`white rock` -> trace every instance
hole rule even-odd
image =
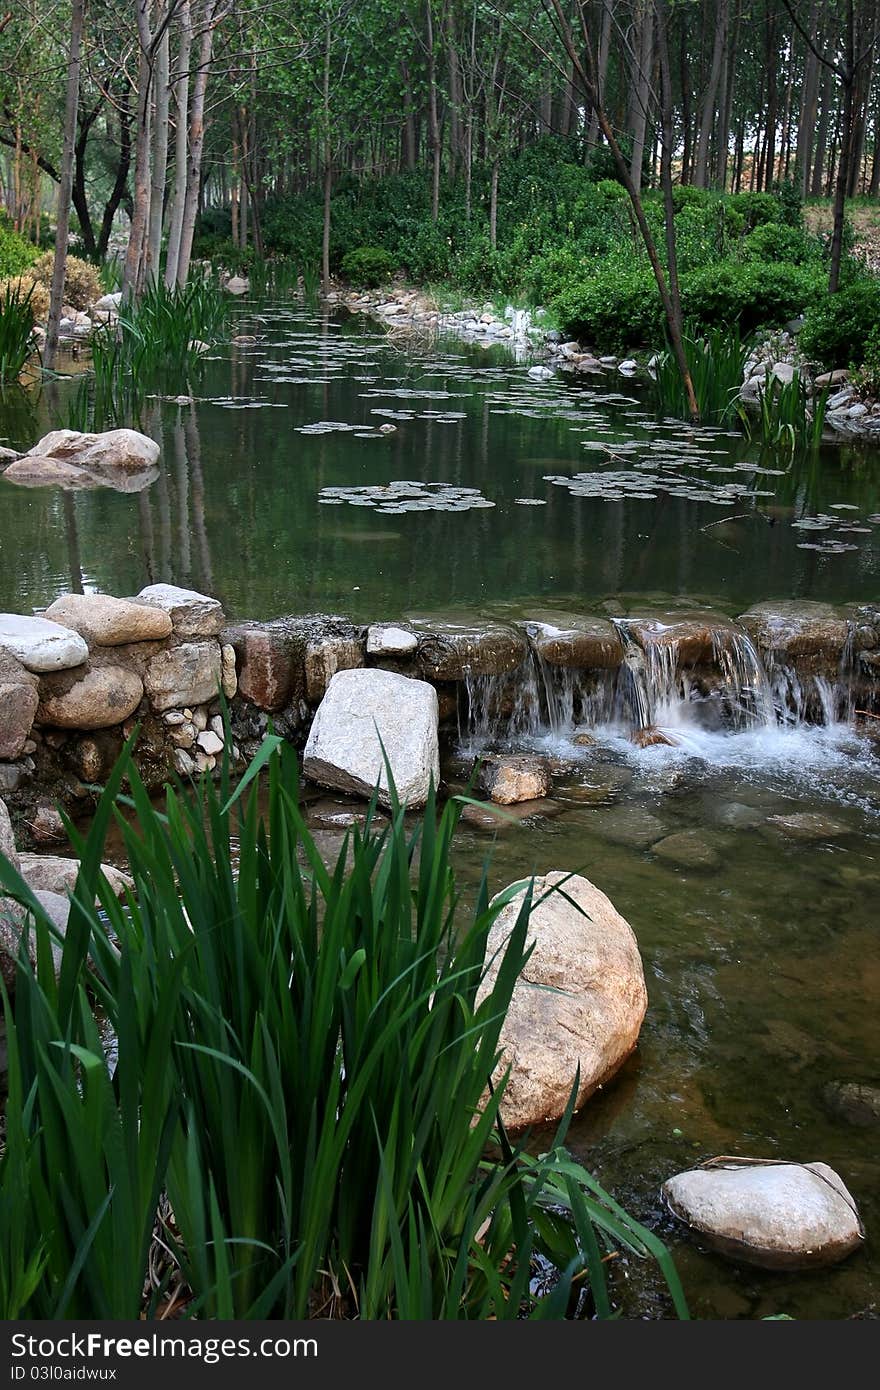
[[[626,359],[619,364],[619,372],[629,375],[637,371],[638,367],[638,363],[633,359]]]
[[[853,392],[851,388],[845,387],[829,397],[825,407],[830,411],[836,410],[849,402],[853,396]]]
[[[304,775],[323,786],[370,797],[378,784],[380,803],[390,805],[383,746],[400,801],[414,807],[425,803],[432,779],[435,786],[439,783],[438,700],[433,685],[377,669],[340,670],[332,676],[311,728],[304,755]]]
[[[216,734],[213,730],[206,730],[198,734],[197,743],[202,751],[209,756],[213,756],[222,753],[224,745],[223,739]]]
[[[224,287],[227,292],[236,296],[248,293],[250,288],[249,280],[240,276],[233,276],[225,283]]]
[[[868,413],[868,408],[863,402],[858,402],[849,408],[847,412],[848,418],[853,419],[860,418]]]
[[[104,475],[123,474],[139,474],[155,466],[159,457],[159,445],[152,439],[136,431],[122,428],[93,434],[64,429],[54,431],[41,439],[23,458],[28,459],[48,458],[67,463],[91,473]]]
[[[0,646],[12,653],[29,671],[44,672],[74,668],[88,660],[89,649],[84,639],[70,628],[46,619],[9,614],[0,614]]]
[[[796,374],[795,369],[792,364],[785,362],[778,362],[773,365],[771,375],[774,379],[784,385],[792,383]]]
[[[554,374],[550,368],[540,365],[529,367],[528,374],[530,378],[538,380],[546,380],[551,378]]]
[[[154,656],[147,665],[144,677],[144,686],[154,708],[159,712],[198,705],[215,698],[220,688],[221,674],[220,648],[215,641],[187,642]]]
[[[80,864],[78,859],[64,856],[22,853],[20,859],[22,875],[33,889],[63,895],[73,892],[79,872]],[[127,889],[133,889],[134,883],[131,877],[114,866],[102,863],[101,869],[113,893],[119,898],[124,898]]]
[[[603,892],[581,876],[554,871],[535,880],[526,944],[535,947],[517,983],[499,1039],[503,1053],[497,1077],[510,1065],[512,1073],[502,1101],[501,1116],[512,1129],[559,1118],[563,1113],[579,1066],[578,1107],[613,1075],[635,1047],[647,1005],[643,968],[634,932]],[[490,964],[481,991],[485,994],[494,982],[499,963],[496,954],[511,934],[526,891],[525,887],[501,912],[489,934],[486,958]]]
[[[672,1212],[722,1252],[747,1263],[771,1267],[797,1268],[836,1263],[861,1244],[863,1237],[855,1202],[839,1175],[824,1163],[721,1163],[680,1173],[666,1182],[661,1191]]]
[[[412,631],[396,626],[375,625],[368,628],[366,650],[368,655],[404,655],[412,652],[418,647],[418,638]]]
[[[98,299],[92,307],[95,310],[105,313],[111,313],[119,309],[122,298],[122,291],[107,294]]]
[[[223,610],[218,600],[195,591],[164,583],[149,585],[141,590],[133,601],[161,609],[170,616],[175,634],[181,638],[214,637],[221,631],[225,623]]]

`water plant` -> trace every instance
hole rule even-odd
[[[726,328],[715,328],[698,337],[692,330],[684,334],[684,347],[702,422],[722,425],[737,421],[739,414],[739,392],[742,384],[744,368],[750,349],[749,341],[743,339],[737,325]],[[654,365],[654,387],[658,407],[664,414],[684,419],[690,419],[688,403],[673,354],[668,350],[656,359]]]
[[[816,450],[821,445],[829,390],[813,396],[801,374],[796,371],[790,382],[779,382],[768,373],[758,401],[758,412],[755,420],[743,410],[741,417],[746,434],[751,438],[757,437],[765,448],[793,457],[797,454]]]
[[[209,277],[192,280],[186,287],[169,289],[161,282],[148,286],[140,298],[121,306],[117,323],[107,327],[93,338],[93,360],[97,377],[108,379],[128,372],[138,379],[158,380],[164,377],[188,380],[195,373],[201,353],[220,335],[228,312],[228,302],[216,281]]]
[[[33,311],[31,301],[33,287],[23,290],[13,284],[7,284],[0,295],[0,381],[15,381],[20,377],[26,363],[35,350],[33,335]]]
[[[485,877],[467,911],[453,879],[449,856],[461,805],[430,803],[415,822],[395,803],[387,819],[373,802],[327,866],[299,811],[295,753],[272,735],[236,787],[226,763],[218,786],[170,787],[161,810],[151,802],[127,753],[114,770],[86,838],[72,837],[82,862],[56,980],[50,923],[14,869],[0,858],[2,888],[28,906],[36,923],[36,968],[23,948],[17,965],[14,1010],[6,1001],[10,1078],[5,1150],[0,1161],[0,1288],[5,1316],[136,1317],[140,1308],[224,1317],[496,1318],[562,1317],[578,1307],[603,1318],[615,1310],[605,1257],[612,1250],[655,1259],[679,1316],[688,1315],[674,1267],[661,1242],[627,1215],[563,1149],[568,1113],[547,1153],[537,1157],[510,1143],[499,1116],[504,1080],[492,1088],[501,1025],[526,951],[528,890],[491,988],[483,980],[488,929],[512,891],[491,902]],[[134,886],[125,905],[115,900],[99,870],[106,831],[115,815],[123,834]],[[538,1256],[557,1270],[550,1291],[538,1295],[531,1283]],[[113,808],[125,778],[130,787],[131,822]],[[90,1001],[106,1022],[100,1035]]]

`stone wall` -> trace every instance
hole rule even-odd
[[[605,616],[537,611],[514,625],[488,621],[378,623],[363,627],[336,615],[289,616],[266,622],[228,623],[219,602],[209,596],[159,583],[128,599],[68,593],[38,616],[0,615],[0,793],[17,817],[20,841],[48,845],[63,838],[56,802],[75,813],[87,813],[129,734],[141,724],[136,760],[148,787],[158,788],[172,770],[183,776],[213,770],[224,745],[220,692],[229,701],[233,760],[243,764],[253,756],[271,720],[275,730],[301,747],[334,672],[369,666],[428,681],[437,689],[441,724],[453,728],[476,688],[500,719],[511,711],[538,662],[544,680],[614,681],[625,657],[619,628]],[[839,610],[823,604],[781,602],[757,605],[735,623],[714,613],[674,611],[629,621],[639,642],[673,650],[674,663],[707,691],[725,678],[717,657],[726,633],[748,633],[769,672],[782,669],[803,695],[802,715],[820,717],[823,693],[836,682],[848,692],[850,708],[876,710],[880,704],[880,607]]]

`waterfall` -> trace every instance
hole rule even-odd
[[[542,739],[568,740],[580,728],[604,727],[628,735],[657,726],[669,730],[741,731],[800,726],[809,722],[832,725],[852,718],[857,670],[856,629],[851,623],[836,673],[801,675],[792,662],[771,651],[766,665],[748,632],[730,623],[683,619],[680,625],[636,618],[613,619],[624,649],[618,670],[587,670],[545,662],[526,626],[527,653],[517,670],[501,675],[466,675],[459,688],[458,731],[461,750],[474,755],[490,745],[503,749]]]

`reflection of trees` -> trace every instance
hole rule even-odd
[[[68,491],[64,491],[62,495],[65,521],[65,531],[67,546],[71,591],[80,594],[84,592],[83,579],[75,508],[73,495]]]
[[[214,580],[205,510],[205,490],[201,459],[201,445],[196,405],[178,406],[170,430],[165,427],[158,404],[149,412],[147,430],[159,445],[166,464],[141,513],[142,544],[149,581],[176,583],[183,587],[195,587],[213,594]],[[155,507],[159,546],[158,559],[155,554],[153,516]]]

